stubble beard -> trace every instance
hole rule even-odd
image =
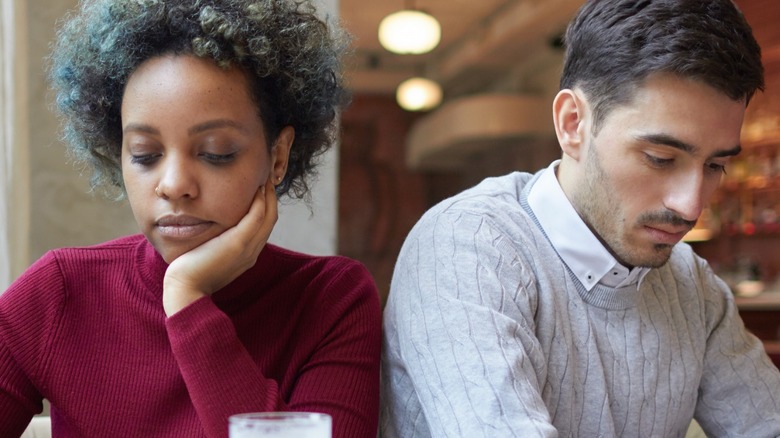
[[[642,224],[658,217],[658,214],[650,213],[644,214],[639,217],[636,225],[627,226],[620,199],[613,198],[615,191],[614,184],[610,182],[609,176],[602,167],[595,143],[591,142],[586,158],[585,173],[585,183],[575,198],[579,199],[579,206],[574,206],[586,224],[605,247],[621,264],[629,268],[637,266],[641,267],[656,268],[663,266],[670,257],[673,246],[664,244],[654,244],[652,248],[644,249],[637,243],[630,243],[628,231],[634,228],[640,228]]]

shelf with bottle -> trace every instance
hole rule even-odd
[[[771,140],[773,141],[756,142],[746,145],[742,153],[733,159],[727,168],[721,187],[722,191],[745,191],[780,190],[780,140]]]
[[[748,144],[744,151],[727,166],[727,171],[720,186],[708,208],[703,212],[694,231],[687,240],[704,240],[722,235],[729,236],[780,236],[780,140]]]

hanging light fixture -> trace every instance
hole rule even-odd
[[[429,14],[414,8],[413,0],[406,1],[405,9],[386,16],[380,23],[378,33],[379,40],[383,47],[391,52],[399,54],[421,54],[426,53],[434,49],[440,41],[441,35],[441,27],[437,19]]]
[[[429,79],[419,77],[415,77],[403,81],[398,87],[396,91],[396,99],[399,105],[404,109],[410,111],[426,111],[434,108],[440,104],[442,100],[442,90],[439,84]]]

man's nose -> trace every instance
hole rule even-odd
[[[665,200],[665,207],[670,210],[676,213],[682,218],[689,221],[696,221],[700,215],[706,203],[704,189],[704,178],[702,172],[689,172],[670,181]]]

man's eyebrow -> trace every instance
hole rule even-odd
[[[687,143],[666,134],[643,134],[634,137],[639,141],[648,142],[653,144],[669,146],[693,155],[697,153],[699,149],[697,146]],[[716,151],[710,158],[735,156],[740,153],[742,148],[738,143],[737,145],[729,149]]]
[[[727,150],[718,151],[712,155],[713,158],[718,157],[727,157],[734,156],[738,155],[741,151],[742,149],[741,145],[738,144],[732,148]]]

